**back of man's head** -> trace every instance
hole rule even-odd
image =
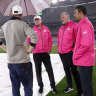
[[[17,16],[22,15],[23,9],[20,7],[22,6],[16,5],[12,8],[12,15]]]

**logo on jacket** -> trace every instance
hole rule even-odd
[[[68,27],[67,30],[70,30],[70,27]]]
[[[84,33],[83,31],[83,35],[88,33],[86,32],[86,30]]]
[[[43,31],[46,32],[46,30]]]

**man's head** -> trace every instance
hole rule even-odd
[[[66,12],[62,12],[61,14],[61,18],[60,16],[62,23],[63,24],[65,24],[70,21],[70,18],[68,13]]]
[[[82,6],[77,6],[74,11],[74,16],[76,21],[80,21],[82,18],[86,16],[86,10],[85,6],[80,5]]]
[[[37,14],[34,18],[34,21],[35,25],[39,26],[40,25],[42,24],[42,18],[38,15]]]
[[[12,15],[16,17],[22,18],[22,14],[23,10],[21,7],[22,6],[16,5],[12,8]]]

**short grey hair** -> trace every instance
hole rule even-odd
[[[68,12],[62,12],[60,16],[64,14],[65,14],[70,17]]]

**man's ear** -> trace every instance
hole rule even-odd
[[[42,19],[40,20],[41,22],[42,24]]]
[[[82,15],[84,13],[81,11],[78,13]]]

